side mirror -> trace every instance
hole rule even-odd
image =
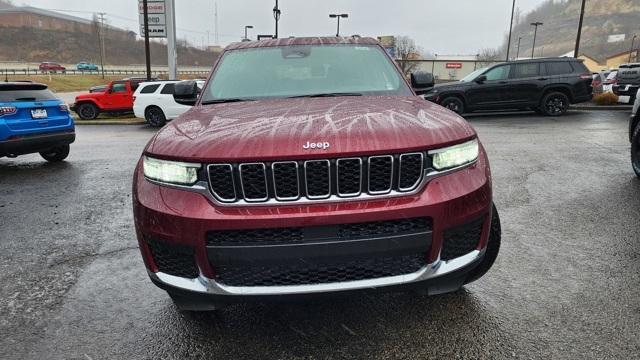
[[[107,93],[111,94],[113,91],[113,89],[112,88],[108,88],[107,91]]]
[[[484,75],[482,75],[475,79],[476,84],[477,83],[480,84],[484,83],[487,79],[488,78]]]
[[[187,81],[182,81],[175,84],[173,97],[176,103],[183,105],[190,106],[194,106],[198,98],[199,90],[196,81],[189,80]]]
[[[421,95],[425,93],[429,90],[434,87],[434,78],[431,73],[418,71],[411,73],[411,84],[417,95]]]

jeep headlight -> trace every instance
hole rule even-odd
[[[465,165],[473,162],[477,159],[479,152],[479,147],[478,140],[476,139],[470,141],[449,147],[428,152],[432,157],[432,164],[435,169],[441,171]]]
[[[180,185],[192,185],[196,183],[198,179],[197,172],[201,168],[201,164],[170,161],[157,159],[144,156],[143,161],[143,169],[145,177],[149,179],[164,183]]]

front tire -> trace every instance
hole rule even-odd
[[[636,127],[633,133],[631,145],[631,159],[633,170],[640,179],[640,121],[636,126]]]
[[[149,124],[150,126],[155,127],[163,127],[166,123],[166,117],[162,110],[158,107],[153,106],[148,108],[145,112],[145,119]]]
[[[59,146],[43,152],[40,152],[41,157],[50,162],[60,162],[64,160],[68,157],[70,150],[70,145],[65,145],[63,146]]]
[[[568,110],[570,101],[567,95],[563,93],[559,92],[550,92],[543,97],[541,105],[541,109],[545,116],[560,116],[565,114]]]
[[[441,106],[442,106],[450,110],[455,112],[460,115],[464,113],[465,109],[464,103],[460,98],[453,96],[449,97],[447,97],[441,102]]]
[[[490,228],[490,233],[484,257],[481,263],[468,274],[465,284],[470,283],[479,279],[489,271],[493,265],[499,253],[501,241],[501,227],[499,215],[494,203],[492,206],[492,218]]]
[[[78,114],[81,119],[86,120],[93,120],[97,118],[99,114],[99,110],[98,109],[94,104],[88,103],[83,103],[78,106],[77,114]]]

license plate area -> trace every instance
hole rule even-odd
[[[31,111],[31,115],[33,119],[40,119],[47,118],[48,116],[47,110],[45,109],[32,109]]]

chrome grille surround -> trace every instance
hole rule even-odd
[[[208,187],[208,197],[217,204],[225,206],[254,206],[321,203],[360,200],[371,200],[411,195],[421,190],[429,179],[438,175],[431,168],[427,152],[412,152],[402,154],[306,160],[252,162],[231,164],[227,163],[219,163],[209,164],[206,168],[207,183],[200,182],[198,187]],[[231,180],[217,182],[227,186],[225,193],[232,194],[228,187],[233,186],[234,199],[220,196],[220,192],[214,188],[212,179],[217,175],[211,172],[217,169],[224,169],[226,174],[231,173]],[[403,172],[412,178],[402,180]],[[340,185],[341,181],[349,181],[348,186]],[[341,174],[340,171],[350,171],[349,175]],[[257,181],[258,175],[263,176],[264,180]],[[411,183],[411,186],[399,186],[403,184]],[[355,170],[356,161],[359,168]],[[371,184],[375,181],[374,189]],[[348,191],[343,189],[351,187]],[[282,184],[283,178],[286,184]]]

